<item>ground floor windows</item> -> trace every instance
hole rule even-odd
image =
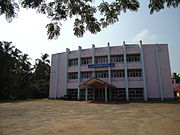
[[[107,98],[108,100],[117,101],[126,100],[126,92],[125,88],[109,89],[108,87],[107,92]],[[90,100],[104,100],[105,98],[105,89],[103,88],[88,88],[87,91],[87,99]],[[132,100],[142,100],[144,96],[143,95],[143,88],[130,88],[128,89],[129,93],[129,99]],[[68,97],[73,100],[77,100],[78,94],[78,89],[67,89],[67,93]],[[86,96],[86,90],[84,89],[80,89],[80,100],[85,100]]]
[[[67,89],[67,95],[68,95],[70,99],[75,100],[77,100],[77,93],[78,95],[77,89]]]
[[[129,88],[129,98],[132,99],[138,99],[139,97],[139,99],[143,98],[143,88]]]
[[[125,88],[118,88],[116,89],[112,89],[112,99],[115,100],[125,100],[126,96]]]

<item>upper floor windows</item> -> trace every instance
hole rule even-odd
[[[139,62],[140,60],[140,54],[127,54],[126,57],[127,62]],[[124,56],[122,55],[114,55],[110,56],[110,62],[114,63],[123,62],[124,62]],[[95,60],[95,64],[99,64],[108,63],[108,56],[104,56],[98,57],[96,55]],[[86,58],[81,58],[81,65],[85,65],[92,64],[92,58],[90,57]],[[69,59],[68,67],[69,66],[77,66],[78,64],[78,60],[77,58],[75,59]]]
[[[136,62],[140,61],[140,54],[127,54],[126,56],[127,62]]]
[[[90,57],[88,58],[81,58],[81,65],[93,64],[92,63],[92,58]]]
[[[78,79],[78,73],[76,72],[71,72],[73,73],[68,73],[68,77],[69,81],[71,79]]]
[[[78,59],[69,59],[69,64],[67,65],[71,66],[75,66],[78,65]]]
[[[103,56],[101,57],[95,57],[95,63],[97,64],[108,63],[108,57],[107,56]]]
[[[128,74],[127,72],[128,77],[142,77],[142,70],[140,69],[128,69]]]
[[[95,77],[98,78],[108,78],[108,71],[107,70],[105,71],[96,71],[95,73]]]
[[[112,62],[116,62],[114,63],[119,62],[123,62],[124,60],[124,59],[123,55],[113,55],[115,56],[110,56],[110,61]]]
[[[112,70],[111,73],[111,77],[114,78],[124,77],[124,70]]]
[[[85,79],[93,77],[92,76],[92,72],[81,72],[81,79]]]

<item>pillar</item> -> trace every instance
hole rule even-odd
[[[107,96],[107,86],[105,84],[105,102],[107,102],[108,101]]]
[[[88,101],[88,88],[85,88],[85,101]]]
[[[80,71],[81,65],[81,47],[79,45],[78,52],[78,85],[79,87],[81,80],[81,75]],[[79,101],[80,99],[80,88],[78,87],[78,90],[77,95],[78,93],[77,98]]]
[[[92,48],[92,64],[95,64],[95,45],[93,43]],[[93,77],[95,77],[95,69],[93,67],[92,76]]]
[[[159,85],[161,100],[163,101],[164,100],[164,96],[162,83],[161,72],[160,67],[159,54],[158,44],[156,44],[155,48],[156,46],[155,50],[156,48],[156,57],[157,69],[158,75]]]
[[[93,100],[95,100],[95,88],[93,88]]]
[[[141,56],[140,54],[141,58],[142,72],[143,83],[144,87],[144,100],[147,101],[147,92],[146,79],[145,71],[144,60],[144,54],[142,45],[142,41],[140,41],[140,46],[139,44],[140,50]]]
[[[124,40],[123,45],[124,59],[124,68],[125,78],[125,82],[126,96],[126,100],[129,101],[129,95],[128,84],[128,80],[127,69],[127,65],[126,52],[126,45]]]
[[[66,71],[65,82],[65,92],[67,95],[67,89],[68,77],[68,73],[69,61],[69,57],[70,49],[68,48],[66,48],[66,69],[65,73]]]

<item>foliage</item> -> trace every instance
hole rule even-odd
[[[137,12],[140,6],[139,0],[114,0],[113,2],[109,2],[102,0],[99,5],[95,6],[94,7],[95,4],[93,0],[50,0],[52,1],[46,0],[23,0],[18,4],[13,0],[1,0],[0,3],[0,15],[5,14],[7,20],[10,21],[15,17],[17,16],[17,13],[20,5],[24,8],[31,8],[37,10],[39,13],[44,14],[52,21],[46,26],[47,30],[48,39],[57,39],[60,35],[61,22],[66,20],[69,18],[75,18],[74,23],[74,35],[78,37],[83,37],[85,31],[89,31],[90,33],[95,34],[98,32],[100,32],[102,28],[106,28],[106,27],[119,21],[119,16],[122,12],[133,11]],[[158,12],[166,7],[170,8],[171,7],[177,8],[180,4],[180,0],[150,0],[149,4],[150,14],[153,14],[154,12]]]
[[[172,78],[176,80],[176,83],[180,83],[180,73],[178,74],[174,72],[173,74],[172,72]]]
[[[3,41],[2,43],[0,40],[0,100],[5,99],[18,99],[33,98],[37,98],[48,97],[49,82],[50,70],[49,60],[48,59],[49,55],[47,54],[42,55],[41,59],[37,59],[37,61],[33,69],[27,54],[24,54],[14,46],[12,46],[12,42],[7,42]]]

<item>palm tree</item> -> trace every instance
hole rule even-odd
[[[3,45],[4,53],[7,54],[11,54],[13,50],[15,47],[16,46],[11,46],[12,42],[9,42],[3,41]]]

